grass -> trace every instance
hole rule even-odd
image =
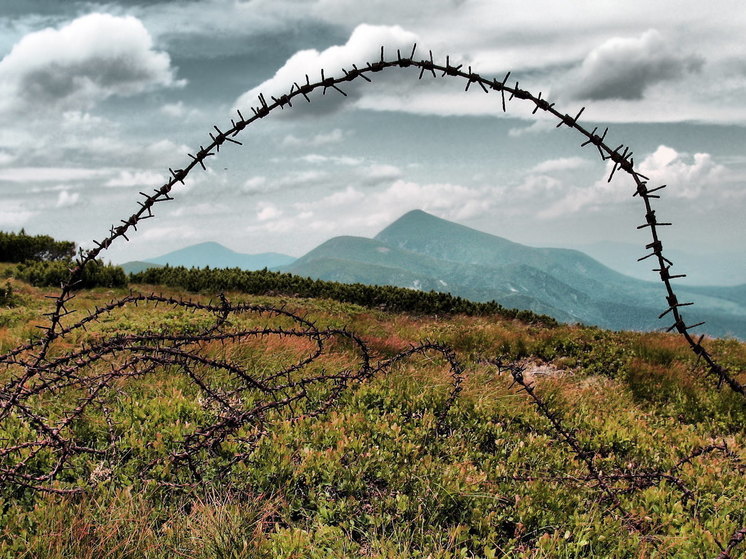
[[[51,485],[59,489],[81,487],[85,492],[60,496],[9,484],[0,488],[0,557],[320,557],[431,558],[716,557],[735,530],[746,525],[744,462],[746,455],[746,401],[725,389],[719,391],[678,336],[656,333],[614,332],[576,326],[548,328],[492,317],[432,317],[389,313],[326,300],[228,295],[228,299],[280,306],[309,318],[320,328],[347,328],[366,341],[374,359],[387,359],[424,340],[436,340],[452,348],[465,368],[461,393],[451,404],[452,374],[442,355],[432,351],[404,359],[365,382],[349,385],[331,410],[311,418],[302,411],[331,393],[329,383],[310,384],[296,407],[267,413],[262,422],[249,422],[216,445],[197,454],[199,481],[185,464],[168,460],[194,431],[220,418],[222,411],[179,366],[162,367],[143,376],[118,380],[69,427],[76,441],[102,451],[73,457]],[[54,356],[124,333],[199,331],[215,319],[208,313],[164,305],[127,305],[53,346]],[[242,338],[236,342],[196,344],[195,352],[214,360],[227,360],[259,378],[301,359],[315,347],[305,338],[277,334]],[[38,335],[50,292],[10,279],[16,304],[0,309],[0,354]],[[589,476],[588,468],[510,375],[489,363],[497,357],[522,362],[537,394],[559,421],[586,449],[621,505],[622,513]],[[330,374],[359,366],[359,352],[347,339],[331,338],[325,342],[325,355],[298,375]],[[236,376],[203,364],[192,372],[212,389],[232,395],[231,405],[248,410],[261,399],[254,390],[239,391]],[[29,398],[29,404],[46,418],[62,420],[86,392],[72,386]],[[746,345],[733,340],[711,340],[714,355],[744,379]],[[13,412],[0,425],[0,446],[39,436],[27,420]],[[242,313],[230,317],[230,330],[294,326],[289,319]],[[78,314],[127,293],[121,290],[96,289],[82,292],[70,305]],[[42,452],[29,462],[29,470],[45,471],[53,457]],[[89,376],[104,374],[110,365],[103,359],[77,372]],[[5,363],[0,371],[4,385],[23,368]],[[642,473],[668,473],[648,483],[623,477]],[[18,456],[0,455],[2,469],[17,463]],[[163,288],[168,296],[182,296],[178,288]]]

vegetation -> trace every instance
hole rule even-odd
[[[313,279],[286,273],[272,272],[266,269],[259,271],[247,271],[236,268],[228,269],[190,268],[165,266],[161,268],[151,268],[130,276],[132,282],[180,287],[195,293],[217,293],[225,291],[239,291],[246,294],[262,295],[271,294],[298,297],[329,299],[392,312],[404,312],[435,315],[446,314],[464,314],[474,316],[497,315],[505,318],[535,322],[551,328],[558,324],[553,318],[524,310],[506,309],[496,302],[474,302],[442,292],[425,292],[398,287],[340,283]]]
[[[0,488],[0,557],[376,557],[381,558],[716,557],[745,522],[746,402],[732,391],[718,390],[695,361],[685,342],[675,335],[606,331],[575,326],[555,327],[492,316],[431,316],[387,311],[326,299],[293,299],[230,293],[227,299],[277,307],[312,319],[317,328],[350,330],[364,340],[374,362],[399,355],[424,338],[452,347],[464,370],[455,400],[453,371],[443,353],[425,352],[400,359],[366,380],[345,385],[333,407],[317,415],[306,415],[330,392],[336,372],[356,368],[361,356],[351,337],[328,337],[323,356],[311,366],[314,374],[328,375],[331,383],[306,384],[302,398],[241,427],[223,441],[193,455],[196,469],[175,459],[186,437],[227,413],[206,395],[205,389],[228,395],[238,379],[204,363],[189,374],[177,366],[163,366],[144,375],[121,378],[70,426],[79,444],[101,450],[101,454],[81,454],[43,492],[9,482]],[[229,361],[254,378],[265,378],[314,351],[306,338],[289,335],[294,323],[286,316],[246,311],[232,314],[219,332],[259,329],[265,334],[189,346],[204,359]],[[53,356],[127,335],[176,335],[208,331],[216,318],[194,306],[140,303],[116,307],[50,349]],[[38,335],[36,318],[48,308],[47,292],[15,279],[9,282],[19,305],[0,309],[0,355]],[[74,378],[54,391],[42,391],[26,402],[50,420],[63,420],[86,394]],[[720,361],[744,377],[746,345],[729,339],[709,342]],[[68,304],[78,315],[126,294],[123,290],[100,289],[85,291]],[[0,429],[3,445],[34,435],[34,427],[19,413],[4,416]],[[25,458],[30,470],[46,471],[54,456],[22,450],[19,457],[0,453],[0,471]],[[99,378],[109,373],[115,355],[78,370],[75,378]],[[15,358],[0,362],[4,396],[20,371]],[[234,392],[229,405],[248,410],[258,401],[253,390]],[[166,288],[165,298],[181,297],[181,288]],[[74,488],[85,489],[80,493],[54,494]],[[743,544],[729,556],[744,556]],[[197,294],[194,305],[208,302]]]
[[[31,236],[26,234],[23,229],[18,233],[8,233],[0,231],[0,262],[8,262],[17,263],[29,260],[40,261],[52,261],[69,260],[75,256],[75,243],[68,241],[58,241],[47,235],[41,235]]]
[[[70,269],[74,266],[73,259],[76,252],[75,242],[65,241],[58,241],[47,235],[29,236],[22,230],[18,233],[8,233],[0,232],[0,263],[18,263],[14,269],[6,269],[6,275],[12,275],[35,286],[51,286],[58,287],[67,281]],[[80,282],[75,286],[77,289],[99,287],[123,287],[127,285],[127,277],[120,267],[94,260],[85,268]],[[10,300],[10,291],[5,294],[0,288],[0,306],[4,298]]]
[[[15,277],[36,286],[59,286],[66,282],[69,276],[73,262],[61,260],[62,261],[28,261],[18,264],[13,272]],[[80,283],[76,284],[77,289],[100,287],[123,287],[127,285],[127,277],[121,267],[108,264],[104,264],[99,261],[93,261],[84,268]]]

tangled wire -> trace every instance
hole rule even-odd
[[[166,462],[174,466],[185,466],[192,481],[201,479],[204,462],[195,459],[201,452],[216,455],[227,438],[239,444],[229,461],[240,460],[263,432],[267,417],[290,419],[317,415],[327,410],[349,386],[390,370],[393,365],[409,357],[428,352],[441,355],[450,369],[453,384],[445,411],[459,394],[463,371],[452,350],[438,343],[424,342],[386,359],[374,361],[367,343],[347,329],[323,328],[285,309],[244,303],[232,304],[222,295],[218,304],[207,304],[153,295],[130,295],[91,312],[87,317],[61,330],[56,346],[39,360],[38,349],[42,341],[25,345],[0,358],[0,365],[16,373],[0,390],[0,420],[14,436],[2,442],[0,450],[0,483],[59,493],[80,492],[81,456],[108,464],[122,459],[124,438],[113,409],[134,385],[165,371],[186,377],[199,389],[197,400],[205,411],[203,421],[173,444],[171,450],[144,465],[137,474],[145,479]],[[56,351],[68,339],[79,338],[86,327],[120,309],[141,304],[159,305],[211,316],[210,324],[175,333],[150,331],[137,334],[117,334],[84,342],[70,351]],[[303,342],[303,354],[287,365],[258,371],[255,364],[239,362],[243,360],[210,356],[229,346],[250,346],[252,341],[290,338]],[[355,350],[358,356],[354,366],[328,369],[330,359],[325,359],[341,344]],[[230,322],[249,314],[276,324],[250,328],[236,328]],[[109,468],[104,466],[87,476],[93,483]],[[55,480],[64,480],[65,487],[49,485]]]

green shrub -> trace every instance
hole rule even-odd
[[[72,261],[32,261],[28,260],[16,266],[14,276],[35,286],[59,286],[67,282],[70,276],[70,270],[73,266]],[[95,260],[88,263],[85,267],[79,282],[75,285],[76,289],[99,287],[125,287],[127,283],[127,278],[122,268]]]

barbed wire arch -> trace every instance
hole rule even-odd
[[[311,103],[310,94],[319,90],[326,96],[328,89],[345,96],[343,84],[359,79],[368,82],[372,81],[368,75],[394,68],[419,68],[419,80],[429,73],[433,77],[451,77],[466,80],[465,91],[478,86],[485,93],[500,93],[502,111],[507,112],[507,103],[517,100],[533,104],[532,114],[542,111],[558,120],[557,127],[566,126],[584,137],[581,147],[594,146],[603,161],[613,162],[608,181],[619,171],[626,173],[634,182],[634,195],[643,201],[645,222],[638,229],[649,228],[650,242],[644,246],[649,252],[638,260],[654,259],[658,266],[653,271],[657,272],[665,289],[666,308],[659,316],[660,320],[669,315],[673,320],[667,331],[676,330],[686,341],[699,360],[705,361],[708,371],[718,380],[718,387],[725,383],[735,392],[746,396],[746,388],[725,368],[720,365],[702,343],[705,336],[695,337],[690,331],[704,322],[690,324],[685,321],[681,309],[694,303],[680,301],[671,280],[685,276],[670,273],[673,263],[664,254],[659,228],[672,224],[658,221],[652,200],[660,198],[659,191],[667,185],[648,186],[649,178],[636,169],[631,148],[622,144],[613,148],[607,142],[608,127],[600,134],[598,127],[589,130],[579,123],[585,106],[574,116],[561,112],[550,101],[519,87],[519,82],[509,85],[510,71],[501,80],[483,77],[469,66],[465,71],[462,64],[452,65],[448,55],[444,64],[435,63],[431,50],[427,59],[415,60],[416,43],[407,57],[397,50],[396,57],[386,60],[383,45],[378,60],[365,62],[359,67],[353,64],[351,69],[341,69],[342,76],[328,76],[322,68],[319,81],[312,82],[306,73],[304,82],[294,82],[287,93],[267,101],[263,94],[259,94],[257,106],[251,107],[252,115],[247,118],[238,110],[236,119],[231,119],[231,126],[222,131],[217,125],[209,135],[211,141],[189,156],[191,160],[184,168],[175,169],[169,168],[170,179],[152,194],[140,193],[144,200],[138,201],[139,209],[118,225],[112,225],[108,236],[99,241],[93,241],[95,246],[89,250],[80,252],[67,282],[62,286],[53,311],[49,315],[49,325],[44,328],[46,332],[39,354],[39,361],[44,359],[50,343],[57,337],[61,318],[68,313],[65,305],[74,295],[74,290],[84,267],[120,238],[128,239],[127,235],[143,220],[154,217],[152,209],[156,203],[174,199],[169,195],[177,183],[184,184],[184,180],[197,166],[206,171],[205,161],[227,143],[242,144],[236,138],[249,125],[268,116],[274,111],[292,107],[293,101],[300,97]]]

